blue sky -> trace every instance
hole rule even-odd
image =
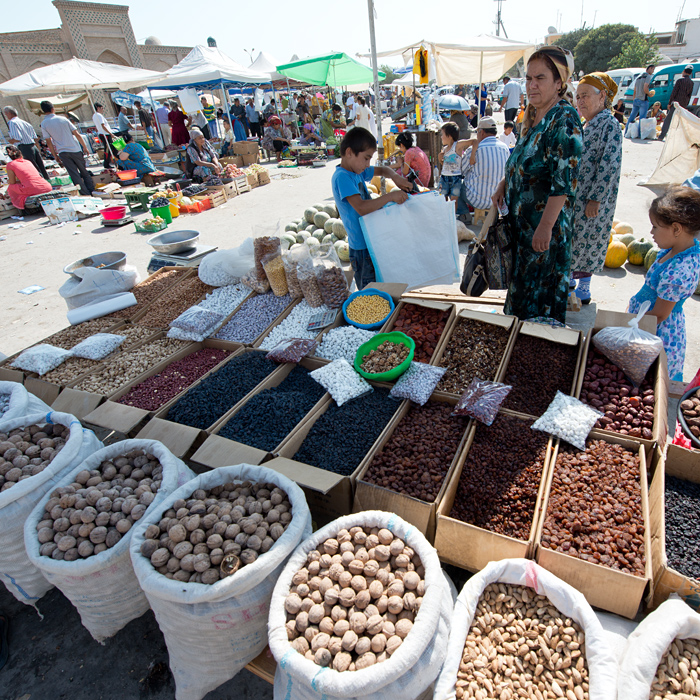
[[[147,2],[143,0],[115,0],[114,4],[128,5],[137,40],[141,43],[148,35],[156,35],[164,44],[189,45],[205,43],[208,36],[214,36],[222,50],[243,65],[249,65],[248,52],[266,50],[281,62],[286,62],[295,53],[302,57],[334,50],[346,51],[352,55],[369,51],[368,13],[366,0],[345,0],[341,2],[293,2],[289,0],[211,0],[195,3],[178,0],[163,2]],[[503,4],[503,21],[509,38],[527,41],[542,41],[549,25],[560,25],[564,32],[580,26],[582,13],[586,25],[621,22],[633,23],[643,31],[672,31],[681,3],[656,3],[633,0],[589,0],[567,4],[559,0],[506,0]],[[375,0],[377,45],[379,51],[392,49],[424,38],[447,43],[459,43],[467,36],[494,32],[496,1],[469,2],[412,0]],[[58,13],[49,0],[24,0],[15,3],[3,13],[1,32],[56,28],[60,23]],[[698,6],[686,6],[684,18],[697,16]]]

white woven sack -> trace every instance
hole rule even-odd
[[[291,480],[268,468],[245,464],[216,469],[198,476],[176,491],[155,510],[150,510],[135,529],[131,543],[131,555],[135,572],[153,610],[168,647],[170,666],[176,683],[176,700],[199,700],[235,675],[264,649],[267,643],[267,615],[273,588],[285,563],[298,544],[311,534],[311,517],[303,491]],[[233,575],[210,585],[198,583],[184,583],[169,579],[157,572],[140,551],[147,525],[158,523],[163,513],[179,498],[188,499],[195,490],[212,488],[232,481],[244,481],[274,483],[286,493],[292,506],[292,519],[285,531],[268,552]]]
[[[129,554],[129,543],[135,527],[125,534],[115,546],[89,558],[69,562],[56,560],[39,554],[40,544],[38,540],[36,526],[43,518],[45,506],[51,495],[48,491],[26,521],[24,529],[24,543],[30,560],[51,584],[59,588],[78,610],[82,622],[96,641],[102,643],[148,610],[149,606],[134,573]],[[141,449],[156,456],[163,466],[163,483],[143,518],[158,508],[168,495],[192,477],[193,473],[158,440],[132,439],[115,443],[96,452],[80,463],[55,486],[69,486],[80,471],[97,469],[103,461],[116,458],[134,449]]]
[[[50,407],[35,395],[27,391],[23,385],[16,382],[8,381],[0,381],[0,394],[9,394],[9,405],[7,411],[0,415],[0,431],[4,430],[3,426],[6,422],[29,415],[40,413],[48,414],[51,410]]]
[[[49,412],[30,415],[0,423],[0,430],[8,431],[18,427],[49,423],[67,425],[70,430],[69,438],[60,452],[43,471],[0,493],[0,579],[17,600],[31,606],[53,587],[30,560],[24,546],[24,524],[37,504],[63,477],[90,454],[101,448],[102,444],[91,430],[84,429],[78,420],[72,415],[58,412]]]
[[[486,586],[495,582],[516,585],[529,586],[538,594],[546,596],[559,611],[576,621],[585,632],[585,652],[589,673],[589,700],[616,700],[616,686],[617,664],[604,631],[592,609],[581,593],[532,561],[524,559],[505,559],[490,563],[481,571],[468,580],[457,599],[452,617],[452,626],[446,659],[435,687],[433,700],[455,700],[455,686],[466,639],[480,598]]]
[[[278,664],[274,684],[274,700],[368,700],[372,698],[411,700],[417,698],[428,689],[437,676],[444,659],[447,646],[453,602],[449,581],[443,574],[436,551],[418,529],[394,514],[380,511],[367,511],[339,518],[316,532],[295,551],[275,586],[270,611],[268,630],[270,649]],[[344,528],[349,529],[355,526],[386,528],[402,540],[418,554],[424,566],[426,589],[422,604],[411,631],[399,649],[385,662],[355,672],[339,672],[333,669],[319,666],[296,651],[288,640],[284,605],[294,574],[305,565],[308,552]]]
[[[650,689],[658,667],[663,656],[674,639],[700,639],[700,614],[696,613],[682,600],[675,598],[666,601],[643,620],[629,637],[620,665],[618,684],[620,690],[618,696],[619,700],[648,700],[650,696]]]

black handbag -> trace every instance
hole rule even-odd
[[[460,288],[460,290],[464,295],[477,297],[482,295],[488,288],[488,284],[485,272],[485,256],[482,244],[477,244],[467,256],[464,266]]]

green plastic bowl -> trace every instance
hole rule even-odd
[[[375,381],[393,381],[397,379],[408,369],[414,357],[415,349],[415,341],[407,335],[401,332],[393,331],[388,333],[380,333],[362,345],[358,350],[354,362],[354,369],[362,376],[367,379]],[[403,344],[409,347],[409,354],[406,360],[393,369],[382,373],[369,373],[362,370],[360,366],[364,357],[384,342],[386,341]]]

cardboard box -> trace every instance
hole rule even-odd
[[[42,201],[41,204],[45,214],[48,218],[51,225],[59,223],[78,220],[78,214],[69,196]]]
[[[242,156],[247,155],[253,155],[259,153],[259,146],[257,140],[252,141],[237,141],[232,144],[232,148],[234,155],[238,155]]]
[[[262,170],[257,172],[258,185],[261,186],[268,184],[271,182],[270,176],[267,170]]]
[[[258,187],[258,181],[256,173],[246,172],[246,180],[248,185],[250,189],[254,189]]]
[[[668,436],[668,407],[669,381],[667,358],[663,349],[660,355],[650,368],[647,376],[651,378],[654,389],[655,400],[654,417],[651,440],[640,438],[631,438],[650,448],[657,442],[663,450]],[[593,336],[599,331],[606,327],[627,326],[627,322],[637,315],[632,314],[602,310],[597,313],[594,326],[587,335],[581,362],[575,397],[580,397],[585,375],[587,359],[592,343]],[[639,328],[655,335],[657,325],[654,317],[644,315],[640,321]],[[613,431],[603,431],[613,435],[618,434]]]
[[[249,166],[255,164],[259,162],[259,153],[255,152],[257,153],[251,154],[244,154],[242,157],[244,166]],[[256,183],[257,181],[257,173],[256,175]],[[258,182],[258,184],[266,184],[262,183]]]
[[[651,546],[653,570],[653,591],[650,602],[651,608],[656,608],[673,594],[677,594],[696,611],[700,613],[700,581],[684,575],[669,566],[666,551],[665,510],[665,477],[672,476],[692,483],[700,483],[700,451],[687,449],[670,443],[664,459],[664,453],[658,446],[655,450],[655,470],[649,491],[649,511],[651,535]]]
[[[265,390],[279,386],[297,365],[293,363],[287,363],[282,365],[262,382],[241,402],[223,416],[217,423],[211,434],[200,448],[192,456],[192,460],[207,467],[214,468],[239,463],[260,464],[270,455],[267,451],[224,437],[218,434],[247,403],[252,397]],[[311,371],[323,366],[324,362],[306,357],[299,365]],[[326,399],[325,395],[308,411],[307,416],[313,413]],[[276,452],[284,440],[271,451]]]
[[[470,430],[469,420],[463,420],[462,437],[452,459],[440,489],[434,501],[430,503],[368,482],[364,479],[374,459],[384,448],[401,422],[416,405],[409,401],[404,401],[399,411],[380,440],[368,454],[360,465],[356,483],[353,512],[368,510],[381,510],[394,513],[416,526],[432,544],[435,538],[437,504],[442,500],[454,471],[461,468],[467,455],[464,449]],[[446,394],[434,394],[431,400],[455,405],[457,399]]]
[[[264,465],[276,470],[294,481],[303,488],[315,522],[319,525],[327,523],[343,515],[349,514],[352,509],[355,483],[363,462],[359,463],[350,476],[343,476],[293,459],[315,423],[322,414],[326,412],[334,401],[328,394],[314,411],[310,412],[305,420],[297,426],[275,452],[275,458]],[[396,416],[395,412],[366,454],[371,453],[389,430]],[[390,387],[386,384],[373,384],[373,386]],[[400,409],[402,404],[397,404],[397,413]]]
[[[224,167],[230,164],[240,168],[244,167],[243,166],[243,159],[242,155],[235,155],[231,156],[221,157],[218,160]]]
[[[50,406],[54,410],[70,414],[75,416],[80,420],[93,411],[104,401],[104,397],[87,392],[69,388],[64,388]]]
[[[453,471],[444,494],[437,507],[437,518],[435,546],[442,561],[476,572],[485,567],[489,562],[507,558],[531,558],[534,554],[537,529],[549,472],[553,441],[549,438],[542,470],[542,474],[528,539],[522,540],[488,530],[462,521],[450,516],[457,490],[477,429],[488,430],[488,426],[473,422],[468,432],[465,446],[457,467]],[[508,414],[521,420],[532,421],[530,417],[513,414]]]
[[[594,430],[589,436],[589,440],[603,440],[609,443],[621,445],[640,455],[640,482],[643,518],[645,530],[646,571],[643,577],[633,575],[601,565],[582,560],[570,555],[542,547],[540,543],[544,523],[546,519],[550,493],[560,444],[556,445],[552,455],[542,510],[536,535],[536,560],[541,566],[568,583],[581,592],[592,606],[632,619],[636,616],[647,586],[652,579],[652,561],[647,476],[647,454],[645,448],[637,442],[622,436]]]

